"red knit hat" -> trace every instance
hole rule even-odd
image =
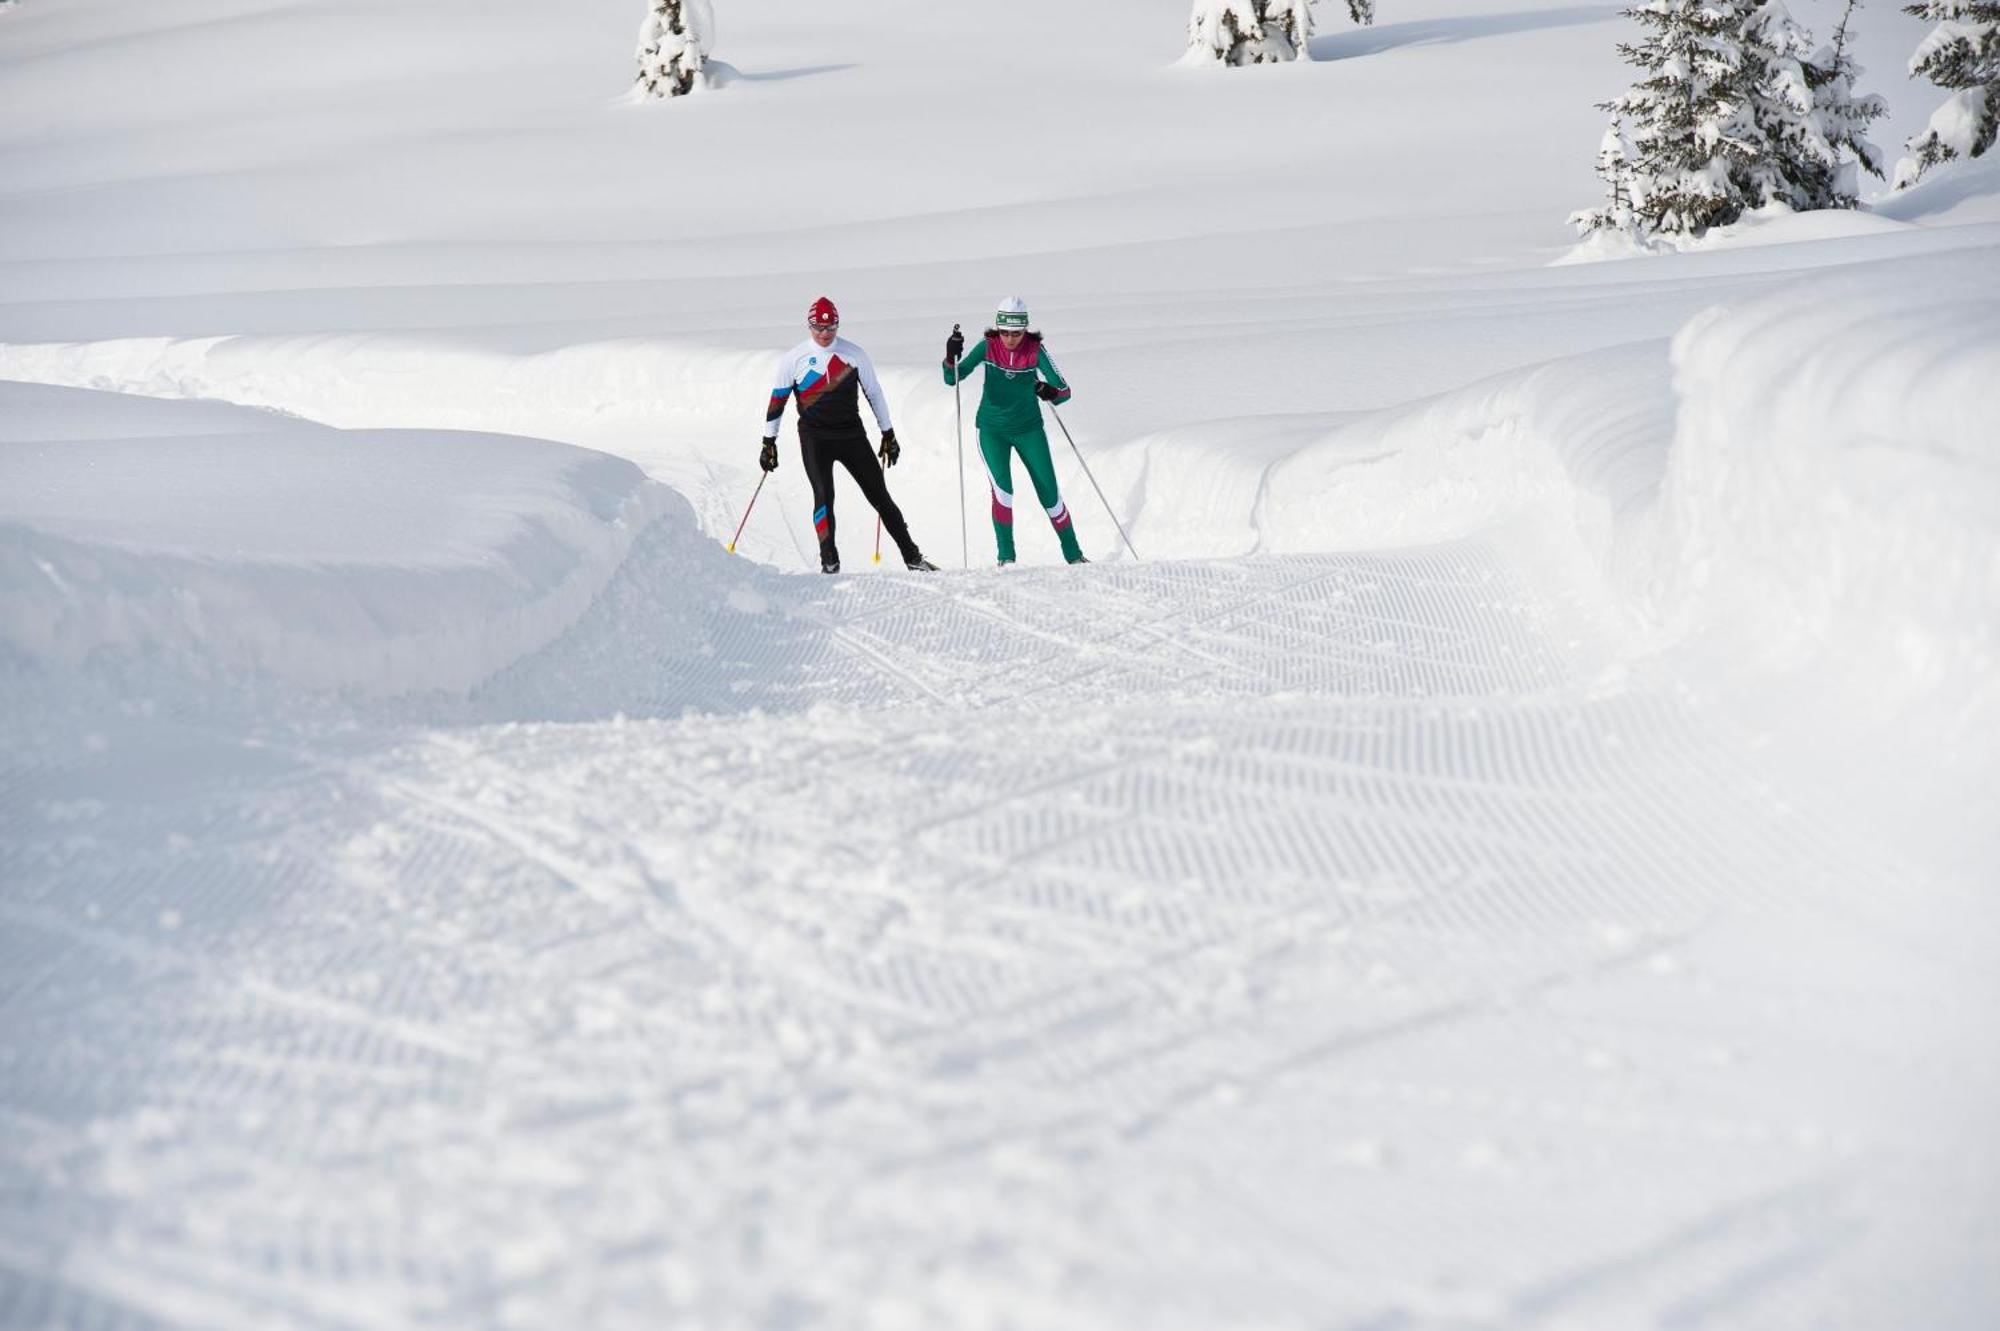
[[[812,303],[807,312],[806,321],[809,327],[816,329],[827,329],[837,327],[840,321],[838,309],[829,297],[821,296]]]

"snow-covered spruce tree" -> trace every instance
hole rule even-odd
[[[1632,182],[1631,145],[1627,143],[1621,118],[1614,115],[1601,141],[1597,161],[1597,172],[1606,185],[1606,201],[1599,209],[1582,210],[1572,215],[1570,221],[1586,234],[1600,230],[1609,230],[1636,237],[1641,229],[1632,207],[1631,190]]]
[[[1619,44],[1619,54],[1642,74],[1622,96],[1600,106],[1612,119],[1598,158],[1608,195],[1606,207],[1574,213],[1570,219],[1584,234],[1612,228],[1641,243],[1657,233],[1691,235],[1732,219],[1742,211],[1730,183],[1726,130],[1736,118],[1735,80],[1740,70],[1741,6],[1733,0],[1650,0],[1623,12],[1645,30],[1640,42]]]
[[[1234,66],[1289,61],[1302,55],[1313,29],[1312,0],[1196,0],[1189,23],[1189,51],[1195,59]]]
[[[1739,72],[1734,84],[1740,108],[1729,130],[1733,180],[1746,208],[1778,202],[1800,211],[1854,206],[1853,189],[1840,190],[1842,158],[1827,135],[1813,84],[1816,71],[1811,64],[1814,47],[1810,34],[1792,19],[1782,0],[1753,2],[1744,19]]]
[[[1844,171],[1838,144],[1855,140],[1844,121],[1880,113],[1873,99],[1851,99],[1851,72],[1844,86],[1812,61],[1810,38],[1777,0],[1651,0],[1624,13],[1647,29],[1643,41],[1619,45],[1620,54],[1643,75],[1622,97],[1601,105],[1612,117],[1597,163],[1608,190],[1604,206],[1571,215],[1582,234],[1613,229],[1642,244],[1657,236],[1691,237],[1736,220],[1748,209],[1776,202],[1801,210],[1852,205],[1851,169]],[[1835,111],[1843,120],[1841,133],[1828,133]]]
[[[1895,186],[1900,189],[1916,182],[1926,170],[1944,161],[1979,156],[1992,146],[2000,129],[2000,0],[1922,0],[1905,6],[1905,12],[1936,24],[1912,56],[1908,69],[1912,76],[1923,76],[1940,88],[1956,90],[1932,115],[1925,130],[1906,143],[1906,154],[1896,167]]]
[[[650,8],[639,33],[637,82],[648,96],[661,98],[683,95],[693,90],[703,73],[715,29],[708,0],[650,0]]]

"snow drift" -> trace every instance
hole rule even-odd
[[[1844,719],[1869,725],[1897,718],[1908,742],[1948,744],[1968,758],[2000,752],[2000,457],[1995,455],[1992,385],[2000,380],[2000,251],[1986,249],[1837,269],[1699,314],[1667,345],[1649,342],[1547,363],[1345,425],[1272,461],[1236,460],[1265,470],[1255,483],[1222,484],[1220,493],[1256,493],[1251,522],[1259,549],[1289,551],[1413,544],[1521,522],[1582,555],[1576,574],[1601,584],[1619,610],[1631,652],[1678,645],[1721,660],[1738,685],[1807,687]]]
[[[585,611],[650,520],[685,507],[628,461],[544,441],[441,431],[342,431],[220,404],[150,402],[73,389],[5,383],[0,394],[0,644],[45,664],[69,666],[115,652],[195,675],[258,674],[302,687],[382,695],[429,689],[463,690],[549,641]]]
[[[1835,270],[1755,300],[1712,310],[1689,324],[1673,342],[1678,416],[1660,507],[1651,599],[1697,643],[1721,647],[1758,675],[1800,678],[1835,691],[1829,701],[1867,724],[1898,717],[1912,739],[1933,739],[1986,762],[2000,749],[2000,481],[1994,385],[2000,382],[2000,251],[1910,259],[1868,270]]]

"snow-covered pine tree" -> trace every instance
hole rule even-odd
[[[1782,0],[1753,0],[1744,16],[1738,75],[1733,81],[1740,107],[1725,132],[1731,149],[1733,184],[1744,208],[1779,202],[1799,211],[1853,206],[1853,193],[1839,191],[1841,158],[1825,132],[1812,82],[1810,63],[1814,48],[1810,34],[1792,18]]]
[[[702,75],[715,30],[709,0],[650,0],[650,8],[639,33],[637,82],[649,97],[681,96],[693,90]]]
[[[1884,178],[1884,156],[1868,136],[1866,128],[1888,110],[1880,95],[1856,96],[1853,86],[1864,70],[1854,61],[1849,43],[1851,22],[1861,0],[1848,0],[1831,43],[1817,50],[1805,70],[1821,132],[1836,155],[1830,193],[1817,207],[1848,208],[1857,205],[1856,165],[1878,178]]]
[[[1601,230],[1610,230],[1636,236],[1638,226],[1632,210],[1631,189],[1631,149],[1625,138],[1620,117],[1614,116],[1601,141],[1597,162],[1597,172],[1606,184],[1606,201],[1600,209],[1578,211],[1569,220],[1584,233]]]
[[[1195,60],[1235,66],[1290,61],[1306,53],[1306,44],[1313,30],[1312,0],[1195,0],[1189,23],[1189,53]],[[1372,6],[1372,0],[1349,0],[1353,2]]]
[[[1991,147],[2000,128],[2000,0],[1922,0],[1905,6],[1905,12],[1936,24],[1912,56],[1908,69],[1912,77],[1921,75],[1940,88],[1956,90],[1931,116],[1925,131],[1906,142],[1906,155],[1896,167],[1895,184],[1899,189],[1915,183],[1927,170],[1943,161],[1980,156]]]
[[[1879,100],[1852,98],[1852,63],[1845,63],[1846,81],[1813,62],[1811,39],[1778,0],[1651,0],[1624,12],[1647,30],[1644,39],[1618,48],[1644,75],[1621,97],[1603,105],[1612,119],[1599,153],[1598,170],[1607,187],[1606,205],[1571,215],[1582,234],[1613,229],[1642,244],[1655,236],[1690,237],[1736,220],[1748,209],[1778,202],[1799,210],[1853,206],[1852,171],[1841,161],[1840,144],[1874,155],[1857,128],[1879,113]]]
[[[1619,54],[1642,74],[1622,96],[1599,106],[1612,117],[1598,160],[1609,198],[1606,207],[1574,213],[1570,219],[1584,234],[1612,228],[1641,243],[1656,233],[1691,235],[1735,218],[1741,208],[1730,182],[1730,158],[1725,133],[1737,111],[1734,83],[1740,76],[1742,7],[1736,0],[1649,0],[1623,12],[1645,30],[1640,42],[1619,44]]]

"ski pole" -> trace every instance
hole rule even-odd
[[[1139,559],[1125,531],[1087,464],[1056,407],[1051,403],[1050,410],[1077,457],[1079,462],[1125,544],[1135,561]]]
[[[964,464],[961,385],[958,368],[955,362],[952,366],[956,424],[961,522],[962,567],[969,569],[969,542],[967,532],[966,502],[964,492],[965,477]],[[959,324],[954,323],[953,334],[962,336]]]
[[[873,563],[877,564],[881,562],[880,546],[882,530],[882,517],[878,514],[875,536],[875,544],[873,556]]]
[[[734,553],[742,531],[747,524],[748,519],[762,488],[771,473],[765,472],[759,479],[757,486],[735,533],[725,547],[728,553]]]

